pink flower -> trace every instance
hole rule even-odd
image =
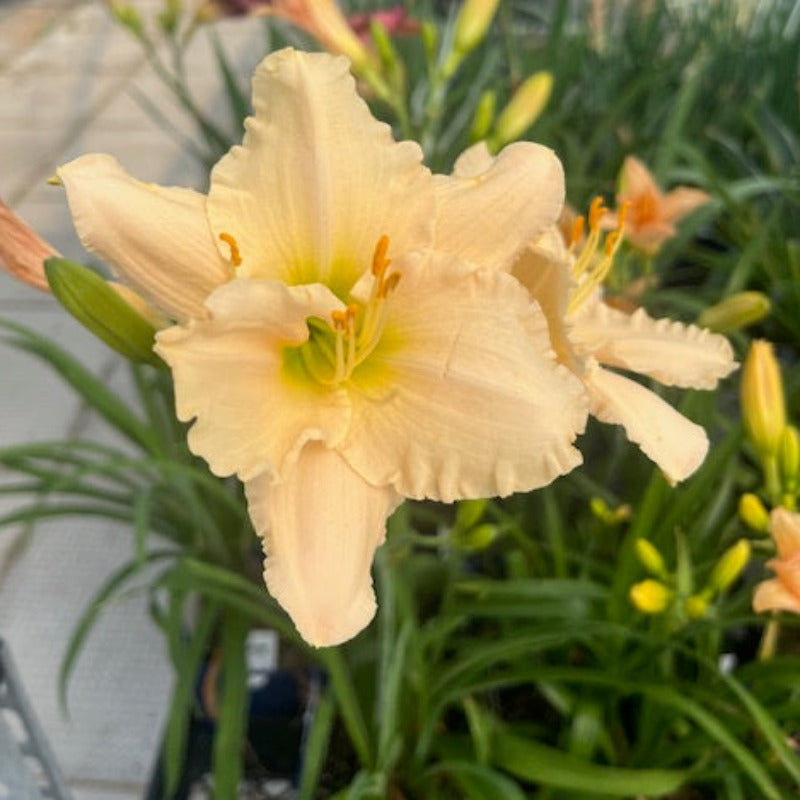
[[[771,511],[769,530],[777,549],[777,557],[767,562],[767,566],[776,573],[776,577],[761,583],[757,586],[753,598],[753,607],[756,612],[784,610],[800,614],[800,514],[790,512],[783,508],[778,508]]]
[[[390,8],[353,14],[348,17],[348,22],[353,30],[364,42],[370,38],[370,24],[373,19],[380,24],[389,34],[398,35],[410,35],[419,32],[421,26],[417,20],[409,16],[403,6],[397,5]]]

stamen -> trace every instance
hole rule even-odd
[[[589,214],[589,225],[592,232],[598,230],[601,217],[608,210],[604,204],[604,199],[600,196],[596,196],[591,202]]]
[[[397,272],[394,272],[387,275],[382,285],[379,289],[378,297],[385,298],[389,293],[395,289],[401,278],[401,274]]]
[[[389,239],[387,235],[383,234],[379,239],[376,245],[373,257],[372,266],[372,274],[381,280],[392,260],[386,258],[386,254],[388,250],[389,243]]]
[[[586,221],[584,215],[578,215],[572,223],[568,247],[569,252],[572,253],[584,235]]]
[[[234,267],[237,267],[241,265],[242,261],[238,245],[234,237],[228,233],[224,232],[219,234],[219,239],[226,243],[229,247],[231,252],[230,260]]]
[[[578,309],[603,282],[613,268],[614,258],[622,242],[624,222],[630,205],[626,202],[619,208],[616,229],[608,233],[603,244],[602,256],[598,258],[597,252],[601,242],[600,223],[602,215],[608,212],[601,197],[596,197],[591,203],[589,215],[590,225],[590,233],[585,245],[577,257],[571,271],[578,284],[569,301],[567,313],[571,313]]]

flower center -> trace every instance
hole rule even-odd
[[[298,351],[306,371],[316,381],[327,386],[336,386],[348,380],[356,368],[366,360],[378,344],[384,331],[386,315],[386,299],[397,285],[401,276],[399,272],[390,272],[391,259],[387,258],[389,239],[383,234],[376,244],[371,267],[372,283],[369,296],[365,303],[352,302],[343,310],[332,311],[330,322],[316,317],[308,318],[309,340],[297,348],[291,348]]]
[[[569,300],[567,314],[575,313],[600,285],[601,285],[613,268],[615,256],[622,242],[625,219],[630,204],[623,203],[618,213],[616,228],[603,237],[600,224],[602,218],[608,211],[601,197],[595,197],[590,206],[589,217],[589,233],[583,246],[577,254],[571,270],[572,277],[577,284]],[[586,222],[583,216],[579,216],[574,222],[570,239],[569,251],[575,253],[578,243],[583,236]]]

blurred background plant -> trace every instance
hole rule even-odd
[[[713,445],[703,468],[676,489],[614,428],[591,423],[581,443],[586,465],[544,490],[499,501],[469,501],[456,507],[410,502],[396,511],[375,568],[380,614],[367,631],[342,648],[310,651],[261,587],[260,558],[237,485],[215,480],[183,444],[185,431],[174,420],[169,378],[157,365],[133,365],[131,397],[115,397],[73,357],[31,332],[4,324],[3,338],[45,360],[120,433],[120,447],[75,441],[23,446],[0,451],[0,463],[19,478],[1,490],[30,498],[30,504],[1,521],[5,527],[63,514],[97,515],[130,522],[137,557],[108,580],[80,623],[64,661],[64,687],[90,627],[110,598],[133,582],[151,592],[153,616],[164,631],[177,676],[165,739],[165,797],[178,786],[189,721],[196,710],[195,681],[205,656],[216,645],[221,665],[214,751],[215,797],[232,798],[243,771],[246,708],[244,644],[250,626],[275,628],[309,667],[320,666],[327,678],[308,702],[297,783],[300,798],[440,798],[578,800],[583,797],[786,798],[800,794],[800,640],[797,614],[754,614],[751,595],[776,547],[768,536],[770,509],[796,509],[800,455],[796,429],[800,317],[800,105],[798,94],[800,6],[789,0],[725,2],[410,0],[404,4],[215,0],[190,8],[168,0],[159,16],[145,19],[133,4],[112,0],[110,10],[138,41],[199,132],[188,147],[209,166],[239,138],[248,103],[247,76],[235,74],[218,42],[215,51],[228,94],[228,119],[195,106],[181,58],[195,36],[214,36],[214,21],[225,14],[249,15],[265,29],[265,52],[288,44],[347,53],[373,112],[393,125],[396,135],[419,140],[433,169],[447,172],[465,146],[484,139],[492,152],[520,137],[552,146],[565,164],[569,204],[584,209],[595,194],[638,205],[638,222],[669,227],[654,247],[626,239],[606,288],[609,301],[628,311],[639,307],[728,333],[742,362],[741,403],[735,378],[714,393],[681,392],[680,409],[707,429]],[[674,186],[692,187],[708,196],[692,208],[664,206]],[[70,307],[56,276],[92,281],[67,263],[50,261],[51,289]],[[624,166],[632,155],[648,173],[644,188],[632,199]],[[97,333],[107,322],[82,319]]]

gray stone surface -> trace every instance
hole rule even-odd
[[[20,540],[18,528],[0,528],[0,561],[24,540],[11,569],[0,573],[0,634],[9,644],[28,694],[76,800],[128,800],[141,797],[159,741],[172,679],[162,639],[148,617],[143,580],[102,615],[77,664],[69,695],[69,717],[64,715],[57,698],[57,674],[71,630],[88,601],[113,571],[133,556],[132,535],[123,525],[77,518],[39,524],[31,536]],[[62,190],[45,183],[59,165],[85,152],[109,152],[141,179],[204,188],[206,171],[182,143],[197,134],[152,72],[132,36],[114,24],[101,0],[3,0],[0,4],[0,197],[67,257],[87,261],[71,226]],[[79,435],[110,443],[115,434],[82,406],[75,394],[35,359],[0,343],[0,447]],[[0,274],[0,317],[23,323],[53,338],[125,395],[125,372],[117,357],[78,325],[48,296]],[[201,107],[230,127],[220,80],[206,36],[199,34],[186,57],[192,86]],[[216,26],[222,42],[244,78],[266,51],[262,22],[233,19]],[[155,105],[168,123],[168,131],[142,108],[142,95]],[[162,5],[154,0],[134,0],[148,20]],[[0,494],[0,517],[17,507],[11,498]]]

